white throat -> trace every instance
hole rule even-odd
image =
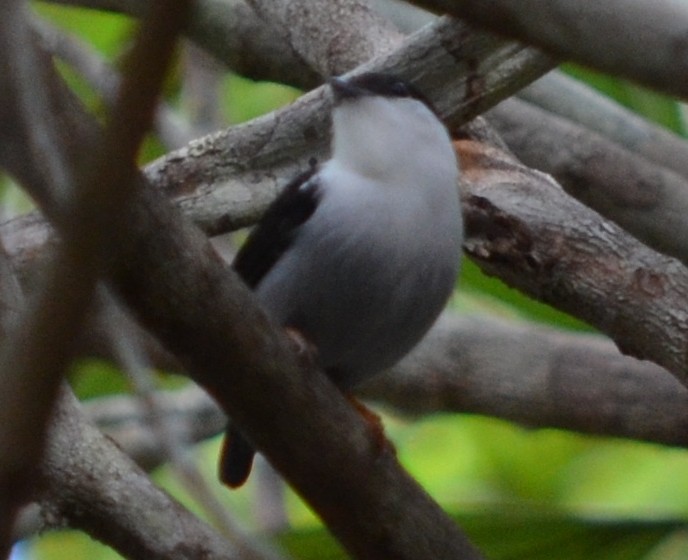
[[[425,104],[413,98],[389,98],[374,96],[368,96],[342,103],[333,111],[333,158],[342,166],[375,180],[405,184],[418,182],[426,177],[438,174],[450,179],[457,178],[456,160],[448,133],[443,125]]]

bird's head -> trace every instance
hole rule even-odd
[[[407,165],[416,165],[420,161],[432,166],[436,158],[447,160],[451,146],[447,132],[428,99],[412,85],[392,75],[377,73],[364,73],[351,78],[332,77],[329,82],[334,95],[333,124],[333,158],[358,172],[372,177],[387,176],[393,173],[408,173]]]

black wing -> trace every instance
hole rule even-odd
[[[309,170],[299,175],[288,184],[267,210],[260,222],[251,232],[236,256],[232,266],[249,287],[255,288],[293,242],[299,226],[306,222],[316,209],[319,197],[319,189],[318,180],[315,174],[317,167],[313,164]],[[231,426],[226,436],[220,459],[220,480],[234,489],[242,485],[249,476],[255,452],[251,445],[235,427]]]
[[[318,167],[312,166],[309,170],[299,175],[288,184],[267,210],[260,222],[252,231],[234,259],[233,268],[250,288],[255,288],[291,244],[295,236],[296,231],[313,213],[317,207],[319,196],[319,187],[317,177],[313,177]]]

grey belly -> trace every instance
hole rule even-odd
[[[452,290],[457,268],[452,264],[438,265],[438,259],[421,269],[410,267],[406,263],[360,262],[370,256],[358,251],[352,255],[330,255],[323,258],[297,258],[279,263],[258,288],[258,294],[267,310],[281,324],[298,329],[314,344],[318,351],[317,360],[339,386],[345,388],[353,386],[368,377],[393,365],[413,348],[427,331],[443,308]]]

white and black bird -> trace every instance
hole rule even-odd
[[[407,82],[386,74],[366,73],[349,79],[333,78],[329,83],[334,96],[331,159],[301,175],[287,185],[242,246],[232,266],[255,293],[272,319],[302,335],[316,349],[315,362],[344,390],[393,365],[415,346],[435,321],[452,292],[459,266],[463,236],[458,186],[459,171],[450,136],[426,98]],[[241,485],[249,475],[254,450],[238,431],[231,429],[224,450],[219,477],[232,488]]]

